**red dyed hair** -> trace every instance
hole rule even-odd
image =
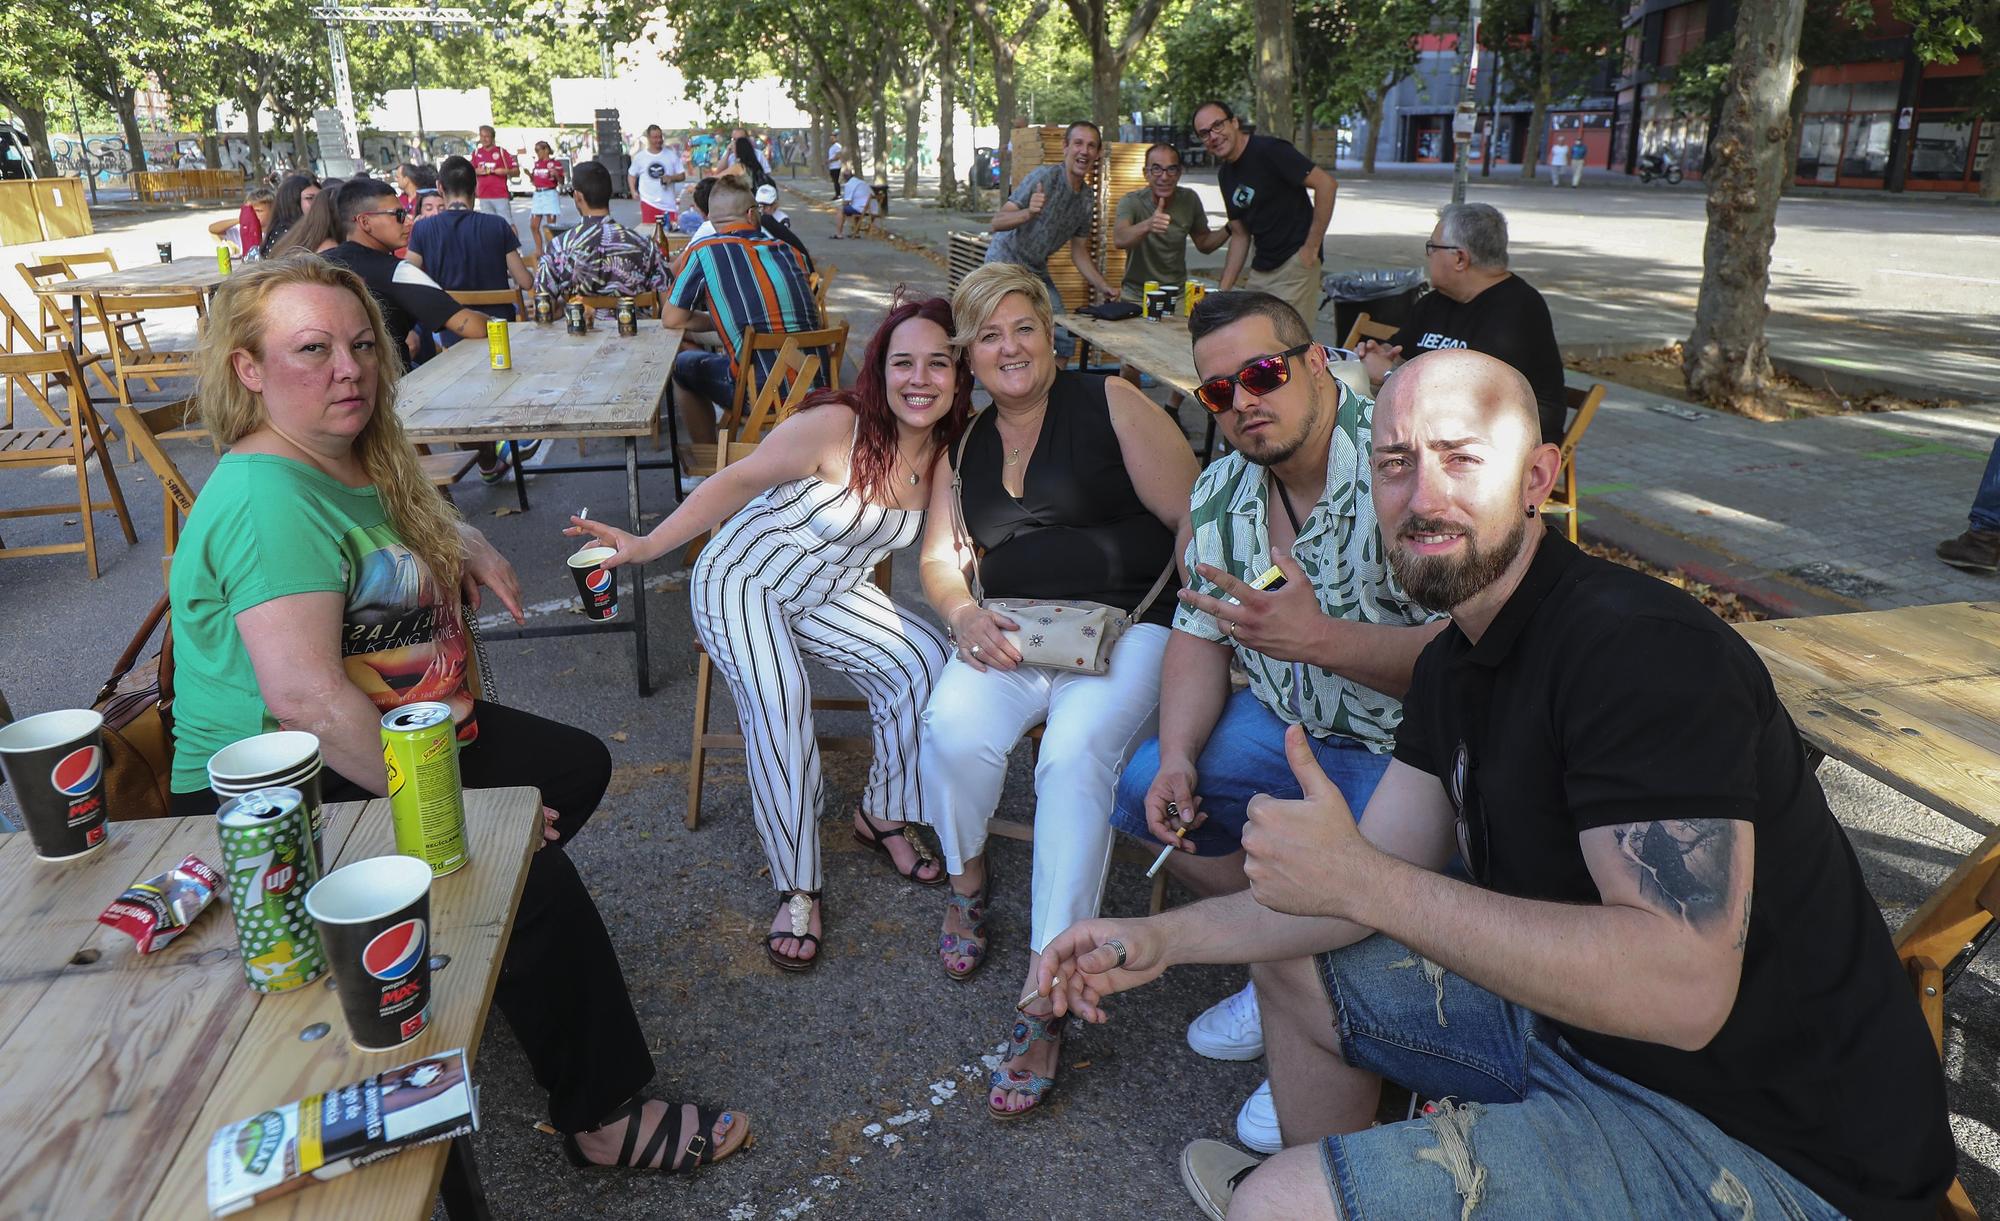
[[[913,318],[923,318],[941,327],[948,339],[955,331],[949,300],[940,297],[903,298],[900,291],[864,350],[854,385],[849,389],[817,391],[804,402],[802,410],[830,403],[842,403],[855,412],[859,420],[851,463],[849,486],[869,497],[881,498],[891,488],[897,449],[897,420],[886,399],[886,359],[891,336],[899,326]],[[963,351],[954,355],[954,388],[950,408],[933,426],[925,466],[956,442],[970,418],[972,377]]]

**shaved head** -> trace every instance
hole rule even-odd
[[[1551,490],[1561,458],[1555,446],[1542,444],[1536,400],[1527,379],[1505,362],[1464,348],[1427,352],[1398,369],[1384,387],[1373,414],[1370,460],[1377,516],[1393,569],[1406,592],[1425,607],[1451,611],[1463,621],[1465,605],[1509,593],[1543,532],[1530,528],[1532,517]]]

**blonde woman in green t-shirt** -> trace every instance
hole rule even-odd
[[[460,769],[468,788],[533,786],[543,794],[544,842],[532,857],[495,995],[549,1099],[549,1121],[572,1163],[686,1171],[742,1149],[751,1125],[740,1115],[644,1097],[655,1067],[602,919],[563,846],[592,814],[610,781],[608,748],[588,732],[474,698],[467,684],[466,639],[458,599],[490,588],[520,620],[519,585],[511,565],[429,485],[393,407],[400,362],[379,310],[358,276],[307,253],[252,263],[223,284],[211,306],[198,356],[202,421],[227,451],[197,498],[173,562],[170,586],[176,666],[174,814],[193,817],[216,809],[204,768],[210,754],[236,740],[279,727],[309,731],[321,741],[323,798],[356,801],[388,791],[378,732],[382,712],[421,699],[448,703],[458,728]]]

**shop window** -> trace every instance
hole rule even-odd
[[[1921,109],[1957,109],[1971,106],[1975,98],[1980,78],[1976,76],[1926,78],[1920,82],[1917,105]]]
[[[1844,115],[1809,115],[1804,118],[1795,175],[1799,180],[1833,182],[1838,175],[1838,165],[1844,125]]]
[[[1922,118],[1917,121],[1911,146],[1908,176],[1912,179],[1943,181],[1962,181],[1971,155],[1974,130],[1973,123],[1956,114]]]
[[[1850,115],[1840,166],[1840,177],[1878,179],[1885,177],[1888,163],[1889,147],[1895,115],[1887,112]]]
[[[1882,110],[1893,111],[1898,105],[1899,83],[1892,81],[1856,84],[1852,86],[1852,96],[1847,109],[1857,112]]]
[[[1815,84],[1808,87],[1806,110],[1811,113],[1846,112],[1850,107],[1851,86],[1844,84]]]

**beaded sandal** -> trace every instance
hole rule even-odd
[[[1015,1110],[1004,1110],[995,1106],[991,1092],[988,1101],[989,1113],[994,1119],[1005,1121],[1019,1119],[1036,1111],[1057,1083],[1052,1076],[1043,1076],[1019,1069],[1003,1070],[996,1067],[989,1076],[989,1091],[1012,1092],[1029,1096],[1032,1100],[1028,1106]],[[1007,1048],[1007,1060],[1019,1059],[1035,1042],[1058,1042],[1062,1037],[1069,1016],[1047,1017],[1024,1013],[1017,1016]]]
[[[855,841],[889,859],[893,870],[900,876],[921,886],[937,886],[945,884],[947,876],[936,855],[918,833],[915,824],[907,823],[892,831],[880,831],[865,812],[856,808],[857,821],[853,824],[852,831]],[[915,863],[908,872],[897,866],[889,848],[889,841],[900,837],[909,845],[915,857]],[[927,879],[917,875],[917,871],[927,865],[939,866],[937,874]]]
[[[662,1160],[657,1168],[660,1173],[690,1174],[700,1166],[722,1160],[750,1146],[752,1140],[746,1116],[734,1116],[741,1124],[741,1136],[735,1126],[719,1146],[711,1137],[718,1119],[735,1113],[695,1106],[695,1126],[687,1127],[687,1105],[670,1104],[642,1151],[638,1147],[638,1136],[642,1126],[646,1099],[637,1097],[607,1117],[593,1132],[622,1120],[629,1121],[617,1161],[606,1165],[588,1160],[573,1134],[561,1134],[564,1152],[572,1164],[581,1168],[631,1168],[654,1169],[654,1161],[666,1146],[675,1150],[674,1156]],[[536,1125],[546,1131],[554,1131],[546,1125]]]
[[[970,980],[984,963],[988,944],[985,932],[986,906],[992,883],[991,866],[989,862],[987,878],[977,894],[967,896],[950,889],[946,892],[947,914],[955,908],[968,932],[962,935],[941,930],[938,949],[941,965],[948,976],[957,981]],[[962,968],[954,967],[948,957],[961,957],[967,960]]]
[[[814,904],[820,899],[820,893],[796,890],[790,893],[787,903],[791,932],[774,932],[767,934],[767,956],[779,969],[795,973],[808,971],[818,964],[820,956],[820,938],[808,931]],[[812,946],[814,953],[808,958],[791,957],[778,952],[777,943],[788,939],[800,941]],[[824,928],[824,912],[822,907],[822,925]]]

